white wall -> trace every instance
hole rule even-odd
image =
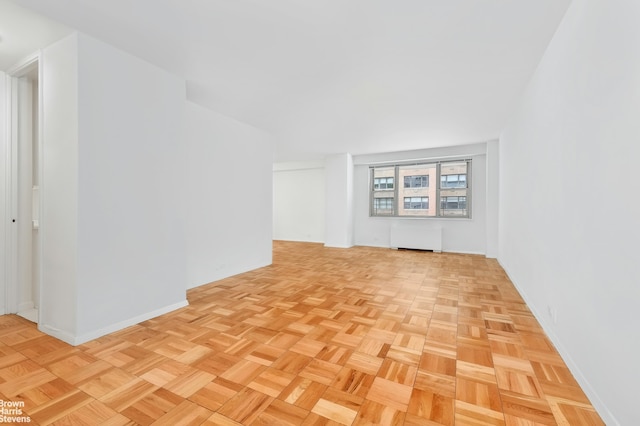
[[[324,163],[284,163],[274,164],[274,170],[273,174],[274,184],[273,192],[274,202],[273,238],[277,240],[316,242],[324,242],[325,234],[325,180]]]
[[[76,33],[42,50],[43,117],[42,236],[42,301],[39,328],[74,345],[186,305],[186,289],[271,263],[272,239],[272,169],[273,145],[268,134],[195,105],[185,100],[185,82],[169,73],[84,34]],[[6,199],[2,175],[3,215]],[[3,142],[2,161],[8,156]]]
[[[39,316],[39,326],[44,330],[70,343],[74,341],[77,331],[77,313],[78,299],[77,295],[78,219],[78,41],[76,35],[71,35],[44,49],[42,53],[42,74],[40,82],[42,86],[43,136],[43,172],[41,186],[41,242],[42,262],[41,301]]]
[[[42,299],[39,328],[74,345],[185,305],[186,265],[184,190],[185,149],[182,140],[182,116],[184,101],[184,82],[168,73],[83,34],[74,34],[43,50],[42,62],[43,112],[42,246]]]
[[[167,72],[84,34],[78,34],[78,91],[79,135],[78,180],[78,336],[82,340],[109,330],[113,325],[156,314],[186,303],[186,262],[184,177],[186,149],[183,139],[183,106],[185,98],[185,82]]]
[[[17,251],[18,263],[17,274],[18,288],[17,295],[18,307],[17,312],[22,313],[37,306],[37,275],[38,269],[33,267],[37,264],[38,232],[33,230],[33,188],[37,183],[36,174],[38,170],[36,162],[38,142],[38,120],[37,116],[38,102],[38,86],[37,81],[32,81],[24,77],[17,80],[18,103],[17,116],[17,132],[19,136],[17,142],[17,173]]]
[[[442,229],[442,251],[481,254],[486,253],[487,241],[486,218],[487,218],[486,193],[487,172],[486,167],[486,143],[472,145],[407,152],[401,152],[354,157],[355,168],[354,185],[355,245],[390,247],[389,237],[392,224],[404,221],[411,221],[427,228],[438,227]],[[402,161],[412,159],[418,160],[431,159],[444,159],[452,157],[472,158],[472,215],[471,219],[453,218],[442,219],[438,218],[419,219],[411,218],[385,218],[369,216],[369,165],[384,162]]]
[[[520,105],[500,141],[500,233],[499,260],[538,318],[607,424],[640,425],[640,412],[637,407],[640,367],[637,361],[640,350],[638,335],[640,290],[638,268],[640,232],[640,182],[637,171],[640,152],[640,2],[632,0],[574,0],[526,91]],[[557,312],[555,322],[548,310]]]
[[[9,170],[8,146],[9,140],[7,137],[6,108],[8,102],[5,81],[7,77],[5,73],[0,70],[0,164],[2,167],[0,174],[0,315],[5,314],[5,293],[7,282],[7,266],[5,262],[6,258],[7,242],[6,236],[8,231],[9,222],[8,211],[9,202],[7,189],[8,177],[5,171]]]
[[[187,185],[183,188],[187,195],[187,284],[189,288],[270,264],[272,260],[272,220],[273,214],[272,185],[273,143],[267,133],[216,113],[191,102],[186,102]]]

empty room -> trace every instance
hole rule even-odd
[[[637,405],[639,300],[640,184],[633,171],[640,153],[640,4],[634,0],[269,0],[114,0],[110,1],[0,0],[0,423],[68,425],[640,425]]]

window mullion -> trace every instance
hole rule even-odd
[[[441,187],[441,165],[439,162],[436,166],[436,198],[435,203],[436,201],[436,217],[441,217],[441,193],[440,195]]]
[[[369,200],[370,198],[369,205],[369,215],[372,216],[377,215],[377,212],[375,210],[375,194],[374,190],[375,184],[375,169],[370,167],[369,172],[370,176],[369,183],[370,181],[370,186],[369,193],[370,191]]]
[[[400,208],[399,207],[400,200],[399,199],[399,189],[398,191],[399,183],[399,167],[397,164],[394,168],[394,206],[393,215],[398,217]]]
[[[467,212],[466,217],[471,219],[471,209],[472,193],[471,184],[472,178],[471,180],[472,166],[471,161],[467,161],[466,174],[465,184],[466,184],[466,212]]]

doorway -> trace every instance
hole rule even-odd
[[[8,123],[10,128],[10,208],[11,220],[9,236],[11,255],[7,265],[11,269],[6,296],[6,312],[15,313],[37,324],[40,298],[40,186],[40,94],[39,61],[36,56],[9,71],[9,96],[10,102]]]

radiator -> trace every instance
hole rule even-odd
[[[391,225],[390,232],[390,247],[395,249],[402,248],[410,249],[431,250],[438,252],[442,252],[442,229],[438,227],[434,227],[424,223],[407,223],[399,222]]]

